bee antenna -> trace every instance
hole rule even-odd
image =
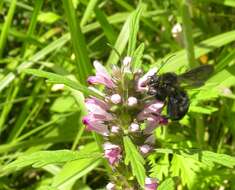
[[[122,60],[122,56],[121,55],[117,50],[115,47],[112,47],[114,46],[109,43],[106,43],[107,45],[108,46],[117,54],[120,60]]]
[[[157,75],[159,72],[162,68],[172,57],[177,56],[174,54],[172,55],[170,55],[166,60],[162,61],[162,63],[156,73]]]

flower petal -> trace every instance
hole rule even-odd
[[[92,131],[96,131],[96,132],[105,136],[108,136],[109,132],[108,127],[100,121],[95,119],[94,119],[92,115],[88,115],[84,117],[83,118],[83,124],[86,125],[86,129]]]

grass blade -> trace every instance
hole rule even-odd
[[[189,10],[189,8],[187,4],[186,0],[184,0],[184,1],[181,6],[181,13],[183,28],[184,43],[186,50],[188,60],[189,64],[190,67],[192,68],[198,65],[196,63],[195,61],[194,50],[193,34],[192,29],[192,25]]]
[[[74,8],[71,0],[63,0],[63,3],[70,31],[72,40],[72,44],[74,49],[76,64],[77,71],[77,75],[76,75],[78,79],[81,84],[85,84],[87,78],[91,72],[92,68],[90,62],[86,45],[85,39],[82,33],[76,17]]]
[[[17,0],[12,0],[10,6],[5,22],[3,26],[3,27],[0,37],[0,59],[3,55],[3,52],[5,48],[5,43],[6,43],[9,30],[13,17],[15,11],[16,5]]]

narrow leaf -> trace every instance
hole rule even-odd
[[[127,136],[126,136],[123,138],[125,151],[126,152],[125,163],[127,165],[130,163],[132,170],[133,174],[137,179],[137,180],[142,187],[144,185],[145,175],[145,170],[144,165],[145,161],[138,151],[135,146],[132,142],[130,138]]]

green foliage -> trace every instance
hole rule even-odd
[[[185,0],[145,1],[140,2],[134,1],[63,0],[62,2],[50,0],[37,0],[33,1],[25,0],[1,0],[0,8],[0,80],[0,190],[22,189],[31,190],[76,190],[105,189],[105,185],[115,177],[115,170],[111,169],[103,159],[102,138],[98,135],[86,131],[81,119],[87,112],[84,103],[84,98],[88,96],[95,96],[104,99],[103,95],[96,92],[87,87],[86,78],[93,73],[92,61],[99,60],[109,66],[122,63],[115,50],[122,56],[132,56],[133,72],[141,70],[145,73],[151,68],[158,66],[171,55],[175,55],[161,68],[160,73],[171,72],[181,73],[191,67],[201,64],[210,64],[214,66],[215,72],[203,86],[199,88],[187,89],[190,99],[190,108],[188,114],[179,122],[170,122],[167,126],[157,128],[155,150],[149,155],[142,156],[139,152],[134,140],[126,136],[119,141],[124,143],[122,154],[130,180],[137,179],[143,188],[145,176],[157,178],[159,182],[159,190],[171,190],[175,189],[190,190],[235,189],[235,153],[235,127],[234,123],[235,103],[234,88],[235,84],[234,47],[235,36],[234,11],[235,5],[234,0],[207,0],[189,1]],[[183,30],[174,37],[172,33],[173,26],[177,23],[182,24]],[[64,88],[54,90],[53,84],[64,84]],[[111,44],[112,49],[106,44]]]
[[[175,188],[175,184],[173,179],[171,178],[167,178],[169,179],[164,180],[160,185],[158,188],[158,190],[174,190]]]
[[[125,157],[125,164],[127,165],[130,163],[134,177],[135,175],[140,185],[142,186],[144,185],[145,175],[145,170],[144,165],[145,161],[138,151],[133,143],[130,138],[126,136],[126,137],[123,138],[123,141],[125,149],[126,156]]]
[[[59,20],[60,18],[60,16],[52,12],[48,12],[44,13],[40,13],[37,18],[39,22],[50,24],[51,24]]]

